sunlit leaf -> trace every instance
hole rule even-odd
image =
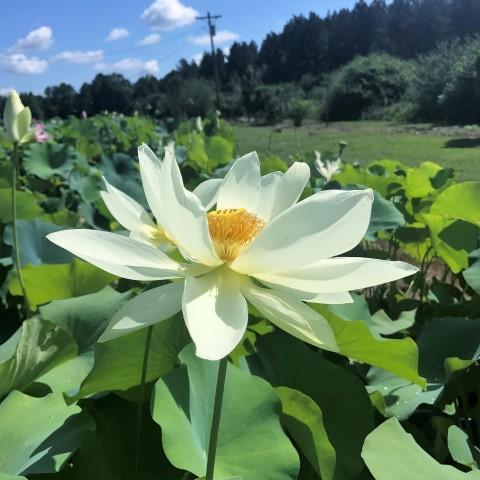
[[[69,332],[77,342],[80,352],[83,352],[93,347],[113,315],[127,299],[131,298],[131,292],[119,293],[108,286],[99,292],[67,299],[54,301],[47,305],[40,307],[40,314],[42,318],[51,322],[63,328]]]
[[[448,448],[453,459],[458,463],[466,466],[472,469],[478,470],[478,460],[480,457],[480,450],[472,446],[467,434],[453,424],[448,431]],[[475,459],[472,452],[475,452]]]
[[[18,191],[16,193],[17,211],[17,219],[29,220],[33,220],[36,218],[41,217],[44,212],[40,206],[38,200],[34,194],[28,192]],[[11,197],[12,193],[10,188],[0,188],[0,222],[4,223],[8,223],[13,220],[12,211],[12,206]]]
[[[50,264],[69,263],[73,259],[73,255],[67,251],[57,246],[46,238],[47,234],[65,229],[51,223],[47,223],[39,219],[29,221],[21,220],[17,222],[20,259],[21,266],[24,266],[29,264],[33,265]],[[5,230],[4,237],[4,242],[12,247],[13,243],[12,228],[9,224]]]
[[[440,464],[423,450],[414,440],[412,436],[404,431],[397,419],[393,418],[386,421],[368,435],[362,453],[362,457],[376,480],[431,480],[478,480],[480,476],[479,472],[464,473],[451,466]]]
[[[58,471],[72,453],[69,442],[65,442],[65,436],[73,435],[75,437],[79,429],[84,430],[85,426],[84,422],[64,423],[80,412],[80,408],[75,405],[67,406],[64,401],[62,395],[50,394],[41,398],[36,398],[14,391],[0,404],[0,443],[2,447],[0,451],[0,471],[6,474],[17,475],[31,471],[38,472]],[[62,426],[68,430],[61,432]],[[42,461],[42,469],[37,464]],[[68,431],[70,426],[74,431]]]
[[[227,373],[215,468],[216,476],[223,478],[236,475],[248,480],[292,480],[297,478],[299,464],[298,455],[280,426],[280,402],[274,390],[268,383],[229,364]],[[180,358],[185,367],[173,371],[158,381],[155,388],[153,407],[153,418],[162,427],[164,451],[172,464],[200,476],[205,473],[218,363],[201,359],[195,356],[193,344],[181,351]]]
[[[148,329],[143,329],[133,333],[110,341],[97,344],[95,348],[95,361],[93,369],[82,384],[78,397],[84,397],[95,393],[115,390],[124,391],[140,384],[144,359]],[[153,327],[146,372],[146,381],[150,382],[169,372],[178,365],[177,355],[189,341],[189,337],[182,319],[177,316],[159,323]]]
[[[77,161],[78,155],[73,148],[67,145],[59,144],[49,142],[47,143],[35,143],[29,146],[25,153],[22,164],[29,174],[33,174],[43,179],[47,179],[54,175],[59,175],[63,177],[67,177],[74,167],[75,162]]]
[[[18,331],[6,342],[0,346],[0,398],[14,389],[23,390],[43,374],[75,356],[77,350],[75,342],[69,334],[61,328],[41,319],[34,317],[24,322]]]
[[[326,318],[333,330],[341,353],[355,360],[385,369],[401,377],[423,386],[425,385],[425,379],[418,374],[418,352],[416,344],[411,338],[395,339],[387,339],[379,338],[372,333],[364,322],[360,320],[345,320],[331,311],[326,305],[311,305]]]
[[[463,272],[463,275],[467,283],[480,295],[480,260],[479,259]]]
[[[71,264],[31,265],[27,265],[22,271],[24,281],[28,299],[31,307],[35,307],[53,300],[60,300],[96,292],[114,281],[116,277],[87,263],[75,259]],[[21,295],[22,293],[18,279],[16,276],[11,279],[9,286],[9,292],[13,295]]]
[[[321,475],[322,480],[330,480],[334,478],[336,459],[335,451],[329,439],[325,429],[322,411],[318,405],[308,396],[297,390],[286,387],[277,387],[276,390],[280,397],[282,404],[282,422],[290,435],[312,466],[317,474]]]
[[[364,467],[360,458],[360,454],[364,439],[374,426],[372,405],[363,384],[357,376],[336,364],[327,360],[320,350],[316,352],[306,345],[284,332],[278,331],[258,338],[256,344],[256,353],[246,358],[250,368],[255,375],[261,376],[275,386],[295,389],[310,397],[321,409],[325,428],[328,438],[335,450],[336,458],[335,479],[346,480],[357,477]],[[312,438],[311,449],[316,448]]]
[[[476,181],[471,181],[452,185],[442,192],[437,198],[431,208],[431,213],[441,215],[447,218],[459,219],[471,223],[480,227],[480,182]]]

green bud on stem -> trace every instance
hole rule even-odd
[[[8,96],[3,115],[4,126],[8,137],[13,143],[24,143],[30,140],[31,134],[30,127],[32,118],[30,109],[22,104],[20,97],[16,91],[11,91]]]

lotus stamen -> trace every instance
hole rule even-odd
[[[220,210],[209,212],[207,216],[209,231],[217,254],[223,261],[228,262],[233,261],[240,253],[264,227],[266,224],[255,215],[242,208],[237,209],[232,209]]]

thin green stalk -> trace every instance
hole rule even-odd
[[[220,423],[223,398],[228,360],[225,356],[219,363],[218,373],[213,412],[209,443],[206,476],[206,480],[213,480],[214,476],[215,461],[219,428]]]
[[[27,318],[30,310],[21,268],[19,246],[18,238],[17,219],[16,197],[17,179],[17,171],[19,167],[19,150],[18,145],[16,142],[13,149],[12,168],[12,183],[11,196],[12,214],[13,246],[14,253],[13,255],[13,259],[16,271],[23,297],[25,314],[25,318]]]
[[[146,381],[148,369],[148,363],[153,330],[153,326],[149,326],[146,335],[144,351],[140,384],[140,399],[137,404],[136,421],[136,431],[135,454],[135,479],[140,480],[139,471],[140,473],[140,457],[142,434],[144,415],[144,408],[146,389]]]
[[[299,154],[303,162],[304,161],[305,163],[305,157],[302,150],[301,150],[297,135],[297,127],[294,126],[294,136],[296,144],[298,154]]]

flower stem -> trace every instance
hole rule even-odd
[[[220,423],[224,389],[227,369],[228,360],[225,356],[219,363],[218,373],[214,405],[210,435],[206,474],[206,480],[213,480],[214,476],[215,460],[217,445],[219,427]]]
[[[153,330],[153,326],[148,326],[145,342],[140,385],[140,399],[137,404],[136,421],[136,432],[135,455],[135,479],[140,480],[139,472],[140,470],[140,457],[142,433],[144,414],[143,416],[146,390],[146,381],[148,369],[148,362]]]
[[[12,177],[11,198],[13,241],[13,259],[16,271],[23,297],[25,318],[28,318],[29,312],[30,310],[21,268],[19,246],[18,238],[17,219],[16,197],[17,179],[17,172],[19,168],[19,150],[18,145],[16,142],[13,149],[12,166]]]

